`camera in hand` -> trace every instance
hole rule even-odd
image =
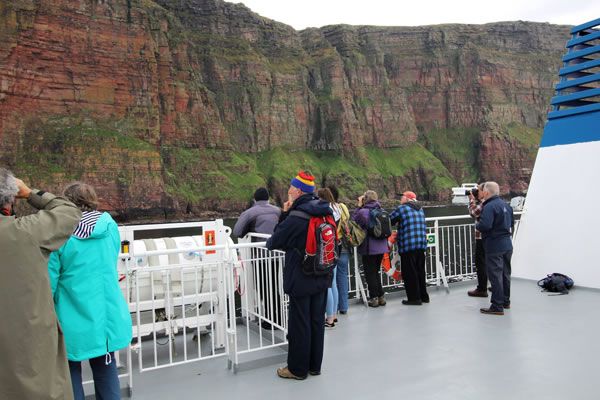
[[[466,196],[467,196],[471,194],[476,198],[478,197],[478,192],[479,192],[478,188],[472,188],[474,189],[464,191]]]

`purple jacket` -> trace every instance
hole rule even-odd
[[[387,239],[376,239],[371,236],[368,233],[366,238],[358,248],[358,253],[362,255],[370,255],[383,254],[388,252]],[[381,208],[380,203],[373,201],[361,207],[357,207],[352,217],[352,221],[354,221],[368,232],[368,225],[370,209]]]

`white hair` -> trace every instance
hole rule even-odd
[[[0,206],[5,207],[13,203],[15,199],[15,197],[19,190],[17,185],[16,180],[12,172],[4,168],[0,168]]]
[[[491,181],[484,183],[484,189],[488,191],[488,192],[491,196],[498,195],[500,194],[499,185],[495,182]]]

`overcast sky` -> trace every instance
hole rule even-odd
[[[521,20],[525,21],[546,22],[556,24],[577,25],[600,18],[600,0],[493,0],[321,0],[243,0],[244,4],[255,12],[265,17],[290,25],[298,30],[308,27],[318,27],[334,24],[398,26],[430,25],[448,23],[459,23],[480,24],[492,22]],[[236,3],[240,2],[227,0]]]

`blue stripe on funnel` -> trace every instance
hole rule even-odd
[[[566,117],[553,119],[548,121],[545,127],[541,142],[540,147],[549,147],[551,146],[600,141],[600,112],[590,112]]]

